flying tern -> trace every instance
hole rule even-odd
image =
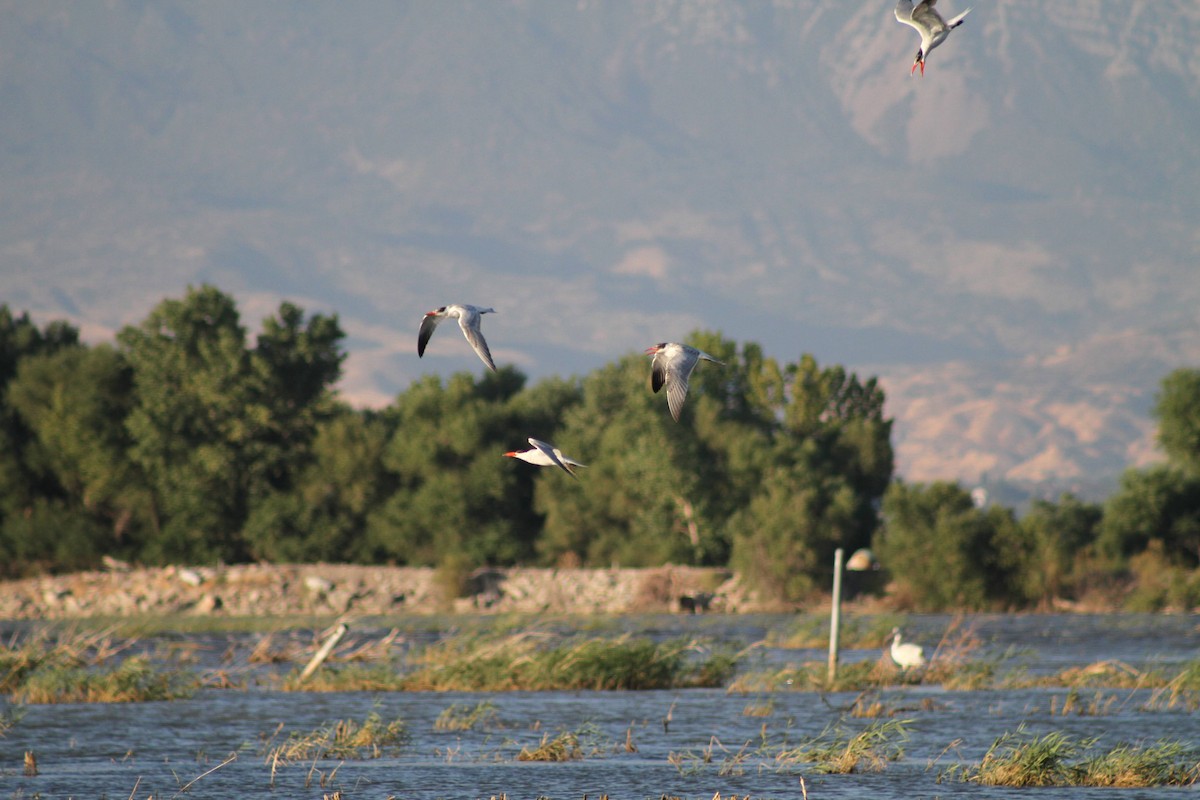
[[[573,477],[577,477],[573,468],[587,466],[563,455],[559,449],[546,442],[530,437],[527,441],[534,447],[524,451],[511,451],[503,454],[507,457],[516,458],[538,466],[556,466],[564,470]]]
[[[483,308],[466,304],[450,304],[426,313],[422,320],[419,331],[417,349],[419,357],[423,356],[427,344],[435,329],[444,319],[452,317],[457,318],[461,329],[466,339],[486,366],[493,371],[497,370],[480,328],[481,314],[494,313],[494,308]]]
[[[665,384],[669,409],[673,418],[678,422],[689,388],[688,382],[692,372],[699,361],[704,360],[724,366],[723,362],[706,353],[688,345],[676,343],[659,343],[646,349],[646,354],[653,355],[651,387],[656,394]]]

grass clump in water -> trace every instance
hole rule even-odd
[[[881,772],[888,762],[897,760],[904,755],[903,743],[908,739],[907,727],[912,721],[892,719],[870,724],[853,735],[840,727],[829,729],[798,747],[781,751],[776,755],[776,764],[782,769],[789,770],[800,764],[814,764],[814,771],[831,774],[843,774],[866,771]]]
[[[1173,740],[1161,740],[1150,746],[1121,744],[1109,751],[1088,759],[1081,767],[1087,778],[1086,785],[1102,787],[1142,787],[1166,785],[1175,786],[1192,786],[1200,777],[1200,763],[1195,747]]]
[[[703,651],[695,642],[677,641],[660,643],[623,636],[615,639],[589,638],[544,648],[533,635],[519,634],[496,640],[448,640],[425,650],[419,668],[401,678],[402,687],[407,690],[464,691],[551,690],[639,690],[722,685],[732,674],[737,658],[723,653],[710,653],[699,661],[693,657]]]
[[[344,760],[376,758],[397,752],[411,741],[406,725],[400,717],[386,724],[377,712],[371,712],[361,723],[348,719],[327,723],[308,733],[292,732],[284,743],[273,744],[281,728],[267,742],[265,747],[266,761],[274,769],[276,765],[327,758]]]
[[[1071,763],[1091,741],[1080,742],[1077,738],[1061,732],[1051,732],[1040,736],[1028,734],[1023,727],[1014,733],[1006,733],[994,741],[977,768],[965,770],[963,780],[991,786],[1026,787],[1039,787],[1069,785],[1080,785],[1081,771]]]
[[[1058,731],[1034,736],[1021,727],[1014,733],[1007,733],[996,739],[978,766],[951,767],[939,777],[958,776],[964,781],[993,786],[1019,787],[1082,786],[1107,787],[1192,786],[1200,777],[1200,753],[1193,745],[1169,740],[1161,740],[1150,746],[1124,743],[1106,751],[1096,752],[1097,739],[1081,739]]]
[[[57,666],[43,667],[31,673],[11,694],[13,701],[34,704],[75,703],[117,703],[173,700],[193,696],[197,687],[197,680],[189,673],[164,670],[154,667],[143,657],[134,655],[112,669],[92,670],[82,666]]]
[[[578,734],[572,731],[565,731],[552,738],[548,734],[544,734],[540,744],[534,748],[523,747],[517,757],[517,761],[533,761],[556,762],[583,760],[583,754]]]
[[[473,706],[465,704],[453,704],[441,712],[434,723],[434,729],[440,731],[458,731],[473,730],[479,728],[493,728],[500,727],[498,715],[495,705],[489,701],[483,701]]]
[[[16,638],[6,644],[0,644],[0,693],[11,694],[21,687],[29,677],[40,670],[52,670],[102,664],[133,645],[133,641],[119,641],[112,638],[111,631],[84,633],[71,630],[58,632],[48,627],[41,627],[19,642]]]

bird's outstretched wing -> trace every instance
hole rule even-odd
[[[417,349],[419,357],[422,357],[430,338],[443,317],[432,315],[426,315],[422,320],[419,331],[418,338]]]

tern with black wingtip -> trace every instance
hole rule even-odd
[[[678,422],[689,388],[689,378],[699,361],[704,360],[724,366],[723,362],[704,352],[688,345],[677,343],[659,343],[646,349],[646,354],[653,355],[651,379],[652,390],[657,394],[665,385],[669,409],[674,420]]]
[[[419,331],[417,349],[419,357],[423,357],[428,341],[439,324],[446,318],[457,318],[461,329],[467,341],[487,367],[493,371],[497,371],[487,344],[480,330],[481,314],[494,313],[494,308],[483,308],[467,304],[450,304],[428,312],[423,317]]]

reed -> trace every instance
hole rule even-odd
[[[1102,691],[1097,691],[1090,700],[1084,700],[1077,688],[1071,688],[1063,699],[1060,707],[1056,697],[1052,697],[1050,701],[1050,716],[1102,716],[1111,713],[1118,699],[1116,694],[1106,694]]]
[[[977,768],[964,772],[964,780],[991,786],[1024,787],[1041,787],[1067,785],[1080,785],[1082,773],[1072,762],[1092,741],[1083,741],[1062,732],[1052,732],[1041,735],[1031,735],[1023,727],[1014,733],[1006,733],[996,739]]]
[[[1006,733],[996,739],[979,765],[953,766],[938,777],[957,777],[964,781],[993,786],[1022,787],[1079,786],[1112,787],[1192,786],[1200,779],[1200,752],[1193,744],[1161,739],[1153,745],[1122,743],[1108,750],[1097,751],[1098,738],[1082,739],[1057,731],[1034,736],[1022,726],[1015,732]]]
[[[77,629],[58,630],[49,626],[42,626],[20,640],[15,637],[6,644],[0,643],[0,693],[10,694],[19,688],[31,675],[40,670],[80,667],[104,663],[134,645],[134,640],[116,640],[109,629],[93,632],[82,632]]]
[[[35,704],[74,703],[117,703],[173,700],[192,696],[198,687],[197,679],[190,673],[156,668],[144,657],[132,656],[114,668],[93,670],[80,666],[59,666],[43,667],[26,676],[25,680],[10,693],[15,702]]]
[[[1106,787],[1193,786],[1200,777],[1200,761],[1195,747],[1178,741],[1161,740],[1151,746],[1121,744],[1084,762],[1082,769],[1086,775],[1086,785]]]
[[[1192,661],[1185,665],[1178,674],[1156,689],[1145,705],[1146,710],[1167,709],[1182,707],[1192,712],[1200,708],[1200,662]]]
[[[801,615],[781,629],[768,630],[763,643],[771,647],[785,649],[808,649],[827,648],[831,631],[828,614]],[[904,624],[900,615],[881,615],[872,617],[848,616],[842,619],[839,629],[839,645],[846,649],[882,648],[893,628]]]
[[[0,713],[0,738],[4,738],[9,730],[16,726],[25,715],[26,711],[23,707],[17,706],[8,708]]]
[[[749,741],[735,751],[730,750],[713,734],[707,746],[696,752],[690,750],[679,752],[672,751],[668,755],[668,762],[678,770],[680,774],[685,776],[699,774],[711,765],[716,765],[718,776],[723,777],[744,775],[748,759],[755,754],[749,751]]]
[[[580,760],[584,758],[577,733],[567,730],[552,738],[548,734],[544,734],[540,744],[534,748],[523,747],[517,757],[517,761],[539,761],[556,762]]]
[[[402,676],[393,665],[385,663],[368,665],[358,664],[333,666],[320,669],[304,681],[300,680],[300,670],[297,669],[284,678],[281,687],[283,691],[303,692],[400,691],[404,689]]]
[[[888,762],[897,760],[903,756],[905,743],[908,738],[907,728],[911,720],[890,719],[879,722],[872,722],[860,731],[852,733],[839,726],[832,727],[795,748],[781,750],[775,757],[777,768],[789,771],[802,764],[811,764],[816,772],[832,774],[845,774],[864,771],[882,771]]]
[[[464,704],[453,704],[441,712],[434,723],[434,729],[440,731],[461,731],[488,728],[497,728],[501,727],[495,704],[490,701],[483,701],[471,706]]]
[[[432,647],[419,657],[420,665],[400,680],[404,690],[460,691],[561,690],[641,690],[722,685],[733,674],[737,656],[708,650],[697,642],[679,640],[661,643],[624,636],[616,638],[587,638],[544,647],[545,637],[526,633],[495,639],[449,641]]]
[[[834,682],[828,682],[826,661],[813,661],[776,670],[746,672],[736,676],[728,686],[728,691],[746,693],[776,691],[859,691],[881,688],[907,682],[920,682],[919,676],[904,676],[883,659],[874,661],[862,661],[839,665]]]
[[[385,723],[377,712],[372,712],[361,723],[351,719],[332,721],[306,733],[292,732],[281,744],[274,741],[283,728],[278,729],[266,741],[263,748],[266,763],[271,764],[273,772],[278,765],[329,758],[343,760],[376,758],[397,752],[410,742],[410,737],[405,723],[400,717]]]

